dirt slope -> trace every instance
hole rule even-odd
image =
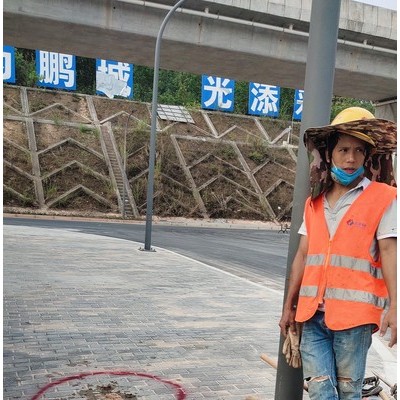
[[[122,216],[124,200],[127,217],[140,218],[145,215],[150,129],[150,104],[92,96],[4,85],[3,110],[3,167],[4,211],[44,214],[63,214],[112,217]],[[158,119],[157,152],[155,171],[154,214],[160,217],[217,218],[261,220],[284,220],[289,218],[292,204],[299,126],[290,122],[198,110],[189,110],[195,123],[182,123]],[[127,194],[118,177],[126,182]],[[126,153],[126,174],[122,172]],[[109,133],[110,138],[108,146],[106,138]],[[116,161],[112,161],[114,149]]]

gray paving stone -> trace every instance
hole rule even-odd
[[[162,249],[150,253],[139,251],[139,245],[126,241],[65,230],[4,226],[3,318],[3,396],[5,400],[18,399],[30,400],[43,386],[62,378],[107,372],[107,374],[87,376],[59,384],[47,392],[43,399],[88,400],[82,393],[112,384],[118,390],[137,394],[140,400],[167,400],[176,398],[174,388],[156,379],[162,379],[179,384],[187,391],[187,399],[245,399],[249,394],[258,400],[273,400],[275,385],[275,371],[259,359],[261,352],[276,358],[279,338],[278,324],[283,297],[267,288],[227,274]],[[389,354],[382,359],[376,351],[371,353],[368,366],[385,368]],[[158,378],[147,378],[129,375],[111,375],[118,372],[147,374]]]

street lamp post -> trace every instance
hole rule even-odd
[[[157,114],[158,92],[159,66],[160,50],[161,40],[166,24],[179,6],[183,4],[186,0],[179,0],[168,13],[161,24],[157,37],[155,49],[154,71],[153,82],[152,108],[151,119],[150,147],[149,156],[149,167],[147,191],[146,225],[145,236],[145,243],[144,250],[151,251],[152,216],[153,212],[154,175],[156,146],[156,118]]]

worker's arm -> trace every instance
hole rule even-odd
[[[397,239],[393,237],[378,240],[379,249],[381,257],[383,277],[388,291],[390,303],[389,308],[384,317],[381,324],[380,333],[381,336],[385,335],[388,327],[391,329],[391,338],[389,342],[389,347],[391,347],[397,343]]]
[[[296,332],[295,317],[296,312],[295,307],[297,304],[299,292],[304,272],[305,264],[308,248],[308,236],[302,235],[300,239],[299,246],[292,264],[287,293],[287,296],[283,307],[282,316],[279,324],[282,334],[286,337],[288,328],[290,328],[292,332]]]

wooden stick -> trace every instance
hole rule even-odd
[[[386,379],[386,378],[381,375],[377,372],[373,370],[372,369],[372,373],[384,383],[389,387],[392,389],[394,389],[394,385],[390,384]]]
[[[277,360],[271,357],[264,353],[263,352],[260,356],[261,359],[265,362],[271,366],[275,369],[277,369]],[[308,391],[308,387],[306,383],[304,381],[303,385],[303,389],[306,391]]]
[[[393,399],[382,390],[379,394],[379,397],[381,397],[381,399],[386,400],[391,400]]]
[[[260,358],[265,362],[271,366],[275,369],[277,369],[277,361],[273,358],[264,353],[262,354],[261,354]]]

